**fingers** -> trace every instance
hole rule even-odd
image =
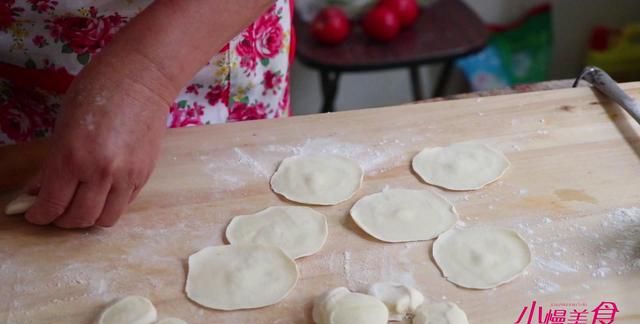
[[[50,224],[64,213],[72,199],[76,190],[78,183],[77,179],[68,175],[68,173],[62,172],[45,172],[42,180],[42,184],[38,194],[38,197],[35,203],[27,212],[25,216],[26,220],[33,224],[40,225]]]
[[[123,186],[114,186],[111,189],[105,203],[101,214],[96,223],[97,226],[110,227],[116,223],[120,216],[127,209],[133,189]]]
[[[55,225],[62,228],[85,228],[93,226],[103,210],[111,184],[108,180],[88,183],[83,182],[79,184],[72,202],[64,214],[53,222]]]

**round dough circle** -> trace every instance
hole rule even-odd
[[[292,201],[308,204],[319,205],[334,205],[347,200],[360,188],[363,177],[363,169],[354,161],[344,157],[329,155],[321,156],[297,156],[284,159],[281,163],[271,179],[272,190]]]
[[[477,190],[498,179],[505,173],[510,164],[506,157],[501,153],[483,144],[471,143],[459,143],[444,147],[437,147],[425,149],[415,156],[412,162],[412,166],[415,172],[427,183],[447,189],[460,191],[469,190]]]
[[[205,248],[190,256],[188,261],[189,267],[186,285],[186,294],[192,301],[209,308],[221,310],[230,310],[258,308],[274,304],[283,299],[293,288],[298,278],[298,271],[295,262],[291,259],[280,249],[274,246],[256,245],[226,245]]]
[[[115,303],[104,310],[99,319],[98,324],[149,324],[154,322],[157,318],[157,311],[151,302],[146,298],[139,296],[128,296],[119,300]]]
[[[226,230],[226,237],[230,244],[249,244],[272,245],[279,247],[289,256],[293,259],[314,254],[321,249],[325,242],[328,234],[328,229],[326,217],[310,208],[297,206],[279,206],[268,208],[254,214],[237,216],[233,218]]]
[[[370,235],[382,241],[389,242],[402,242],[426,240],[430,240],[454,226],[458,219],[454,206],[443,197],[429,190],[390,189],[382,192],[363,197],[352,207],[350,214],[357,225]]]
[[[455,303],[447,302],[440,302],[442,303],[426,304],[418,308],[413,319],[413,324],[469,324],[468,319],[463,310],[458,307]]]
[[[467,229],[453,229],[440,235],[433,245],[433,256],[444,277],[451,282],[462,287],[477,289],[487,289],[496,287],[512,280],[525,270],[531,261],[531,253],[527,244],[516,232],[506,229],[491,227],[476,227]]]

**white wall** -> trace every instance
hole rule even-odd
[[[553,4],[554,50],[551,77],[555,79],[572,78],[582,66],[590,30],[594,25],[621,26],[630,22],[640,22],[640,0],[555,0]],[[385,72],[363,73],[347,73],[341,78],[336,107],[341,110],[397,104],[412,101],[408,70],[393,70]],[[318,73],[296,62],[292,71],[292,102],[294,114],[318,113],[322,100]],[[528,8],[544,0],[465,0],[485,21],[497,23],[507,22],[517,17]],[[423,83],[427,96],[431,91],[440,67],[426,67],[422,69]]]

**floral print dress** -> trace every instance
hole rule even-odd
[[[60,107],[61,97],[71,81],[112,38],[115,33],[149,5],[153,0],[0,0],[0,145],[27,141],[51,134]],[[278,0],[268,11],[222,49],[202,68],[184,88],[168,110],[167,127],[178,127],[280,117],[289,114],[289,65],[292,49],[292,32],[291,28],[292,0]]]

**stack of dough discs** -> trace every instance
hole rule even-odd
[[[363,177],[363,169],[354,161],[344,157],[329,155],[320,156],[297,156],[284,159],[271,179],[271,186],[274,192],[282,195],[292,201],[308,204],[319,205],[334,205],[347,200],[360,188]]]
[[[453,206],[443,197],[431,191],[427,190],[390,189],[382,192],[363,197],[353,206],[350,213],[356,224],[366,232],[379,240],[387,242],[401,242],[425,240],[429,240],[452,227],[457,221],[457,215]]]
[[[365,294],[353,293],[344,287],[340,287],[331,290],[316,299],[312,313],[313,319],[316,324],[353,324],[357,323],[378,324],[386,324],[389,319],[389,315],[387,307],[381,301],[374,297]]]
[[[223,310],[230,310],[258,308],[274,304],[283,299],[294,287],[298,278],[298,271],[295,262],[284,253],[281,249],[274,246],[258,245],[225,245],[205,248],[190,256],[188,261],[189,267],[186,285],[186,293],[189,298],[200,305],[214,309]]]
[[[469,323],[466,315],[463,310],[459,308],[456,304],[449,302],[441,302],[443,303],[427,304],[422,305],[416,312],[412,322],[414,324],[467,324]]]
[[[98,321],[99,324],[149,324],[155,322],[157,318],[157,311],[151,302],[146,298],[139,296],[128,296],[118,301],[104,310]]]
[[[415,312],[424,301],[424,296],[420,292],[413,288],[399,284],[387,282],[382,282],[371,285],[369,289],[368,294],[377,298],[385,304],[389,311],[389,319],[393,321],[401,321],[405,318],[409,317],[410,314],[415,314]]]
[[[314,254],[322,247],[326,240],[328,233],[326,216],[307,207],[291,206],[280,206],[278,207],[271,207],[254,214],[237,216],[233,218],[226,230],[226,237],[230,244],[249,244],[272,245],[281,248],[287,255],[293,259]]]
[[[444,147],[426,148],[413,158],[412,165],[414,171],[427,183],[447,189],[463,191],[479,189],[501,177],[509,167],[509,162],[503,154],[483,144],[469,143],[460,143]]]
[[[525,270],[531,261],[531,253],[526,243],[516,232],[506,229],[491,227],[476,227],[467,229],[453,229],[441,235],[435,242],[433,246],[433,257],[445,277],[450,281],[462,287],[477,289],[490,289],[512,280]]]
[[[187,322],[181,319],[175,318],[166,318],[157,322],[156,324],[187,324]]]

